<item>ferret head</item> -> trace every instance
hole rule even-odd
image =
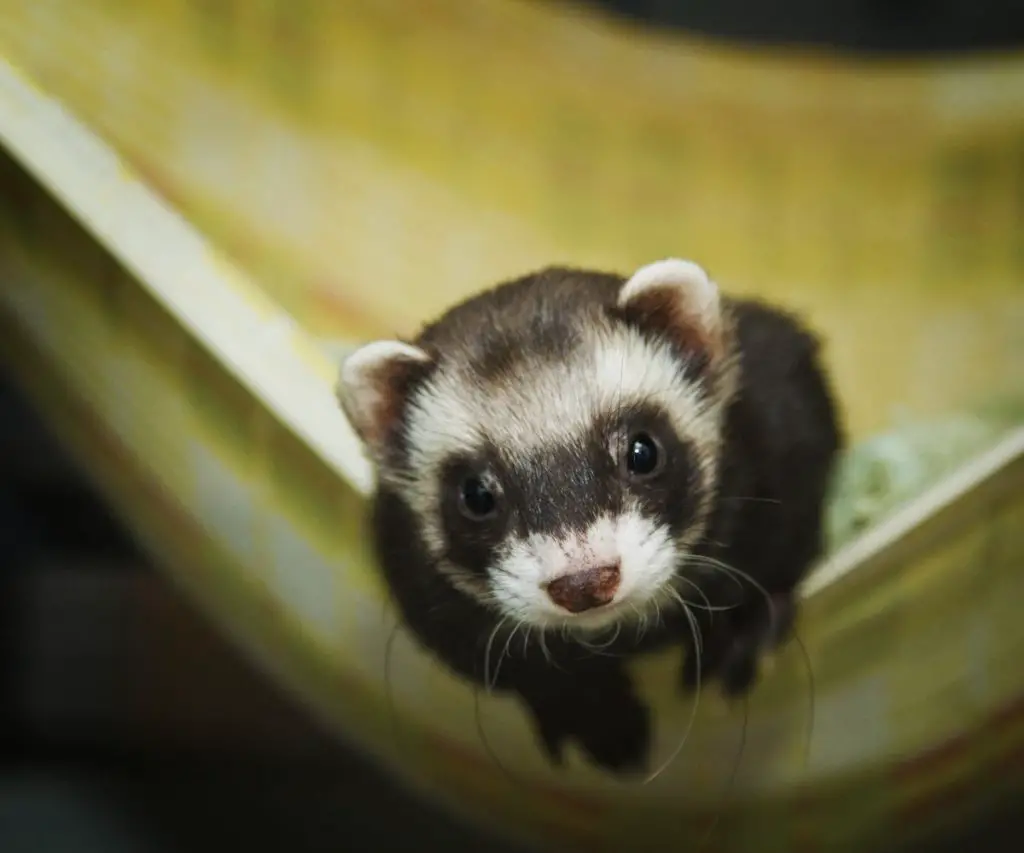
[[[411,342],[379,341],[358,348],[343,364],[338,390],[341,405],[376,466],[379,487],[400,496],[411,510],[431,565],[451,586],[499,614],[534,626],[593,630],[665,605],[678,596],[673,586],[690,550],[701,538],[715,493],[723,412],[734,385],[730,325],[717,289],[702,268],[685,260],[663,260],[641,268],[628,278],[556,267],[498,286],[453,308]]]

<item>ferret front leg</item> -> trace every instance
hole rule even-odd
[[[548,673],[517,685],[517,691],[529,707],[546,753],[555,765],[562,764],[565,743],[574,739],[597,766],[618,774],[644,771],[648,765],[651,733],[649,709],[640,699],[624,666],[617,662],[578,674]]]
[[[763,599],[733,611],[725,611],[709,614],[700,627],[700,648],[695,650],[692,639],[688,644],[683,669],[683,687],[688,692],[694,692],[699,684],[703,687],[713,680],[717,680],[724,695],[730,698],[744,696],[756,685],[764,657],[787,640],[792,631],[796,613],[796,602],[793,594],[777,594],[770,597],[770,605]]]

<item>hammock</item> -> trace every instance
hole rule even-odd
[[[719,818],[706,850],[880,849],[968,820],[1019,786],[1024,743],[1024,574],[1024,293],[1012,180],[1019,180],[1024,60],[862,64],[648,35],[556,5],[497,0],[362,4],[307,0],[276,4],[5,0],[0,29],[0,352],[51,424],[167,571],[250,656],[325,724],[431,798],[495,829],[565,850],[687,849]],[[800,633],[816,683],[813,721],[804,656],[791,643],[743,710],[701,699],[690,738],[669,767],[647,786],[608,779],[577,757],[566,771],[548,768],[515,701],[476,694],[435,667],[394,623],[362,527],[371,474],[331,392],[340,353],[361,339],[404,332],[484,283],[558,260],[624,271],[666,254],[698,256],[729,292],[761,294],[799,309],[823,334],[851,440],[829,507],[830,551],[807,583]],[[691,712],[674,690],[674,656],[639,662],[636,675],[656,711],[655,762],[673,755]]]

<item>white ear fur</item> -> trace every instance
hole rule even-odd
[[[420,348],[396,340],[381,340],[364,345],[353,352],[343,361],[336,387],[336,394],[343,411],[362,441],[375,446],[390,427],[388,421],[394,414],[394,396],[397,392],[394,381],[403,369],[415,364],[429,363],[431,357]]]
[[[643,303],[647,295],[654,297],[667,293],[675,293],[675,307],[680,310],[671,312],[675,317],[670,322],[677,322],[681,317],[693,325],[701,338],[714,350],[719,349],[721,334],[721,309],[719,289],[701,266],[692,261],[674,258],[669,258],[650,263],[637,269],[622,287],[618,297],[618,305],[623,308]]]
[[[620,306],[630,302],[645,291],[670,287],[682,290],[687,307],[700,316],[711,314],[717,316],[719,305],[719,290],[702,267],[695,262],[683,259],[670,258],[653,262],[637,269],[621,289],[619,296]]]

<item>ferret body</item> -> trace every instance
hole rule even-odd
[[[716,679],[727,694],[740,695],[754,686],[761,653],[784,638],[794,617],[796,587],[821,550],[823,503],[842,435],[815,339],[793,316],[754,301],[727,299],[697,264],[675,259],[648,264],[629,277],[555,266],[499,285],[456,305],[409,342],[381,340],[358,349],[343,364],[338,392],[342,408],[363,442],[378,474],[371,522],[379,564],[407,626],[427,650],[455,673],[489,689],[513,691],[526,703],[548,755],[559,762],[566,741],[576,740],[595,763],[614,771],[641,770],[648,760],[650,716],[634,690],[623,661],[632,655],[676,644],[687,650],[680,685],[689,689]]]

